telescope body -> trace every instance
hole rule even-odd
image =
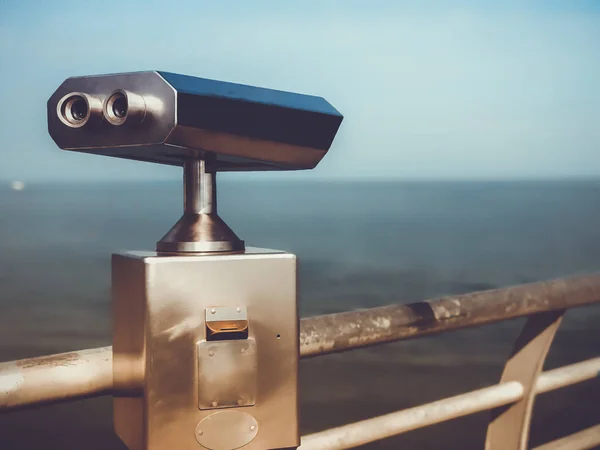
[[[215,171],[297,170],[314,168],[328,151],[343,118],[340,113],[323,98],[165,72],[142,72],[68,78],[48,100],[48,132],[61,149],[173,165],[182,165],[187,158],[207,160]]]

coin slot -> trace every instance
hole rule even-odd
[[[214,307],[206,309],[206,341],[212,341],[243,339],[247,339],[249,326],[246,308],[239,306],[234,307]]]

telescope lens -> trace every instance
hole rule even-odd
[[[88,113],[88,106],[86,102],[83,98],[79,97],[73,100],[70,106],[70,110],[72,118],[76,121],[80,121],[85,119]]]
[[[114,101],[112,105],[112,109],[115,116],[119,118],[123,118],[127,115],[128,107],[127,101],[126,97],[121,95],[117,98]]]
[[[78,128],[86,124],[90,116],[90,105],[87,98],[83,94],[77,93],[72,93],[74,94],[67,95],[59,104],[58,114],[61,121],[66,125],[73,128]]]
[[[127,94],[123,91],[119,90],[109,96],[104,105],[104,114],[107,120],[113,125],[120,125],[126,122],[129,110],[129,102]]]

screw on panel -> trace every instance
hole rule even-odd
[[[256,428],[256,426],[255,425],[251,425],[250,427],[250,431],[254,431]]]
[[[202,436],[203,435],[203,431],[202,430],[198,430],[197,433],[198,436]]]
[[[215,314],[216,313],[216,309],[212,308],[211,310],[211,314]]]
[[[214,356],[214,350],[209,350],[208,355],[210,356]]]
[[[218,402],[216,401],[214,401],[211,403],[212,407],[216,407],[218,406]]]
[[[237,307],[236,310],[239,314],[241,312],[241,308],[239,307]]]

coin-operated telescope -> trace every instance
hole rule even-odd
[[[113,341],[113,372],[115,389],[127,395],[114,399],[114,418],[116,433],[131,450],[247,449],[252,450],[295,448],[299,445],[298,410],[298,363],[299,353],[295,255],[281,251],[247,247],[217,214],[216,172],[227,171],[297,170],[314,168],[329,149],[343,118],[340,113],[322,98],[162,72],[134,73],[68,78],[48,100],[48,132],[61,149],[184,167],[184,214],[157,244],[155,251],[140,251],[112,255]]]

